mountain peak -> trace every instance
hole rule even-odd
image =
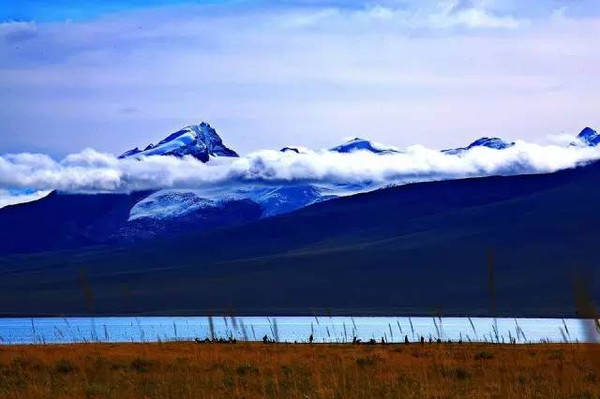
[[[600,136],[597,131],[589,127],[585,127],[578,135],[577,138],[587,145],[590,146],[595,146],[599,144],[600,142]]]
[[[505,149],[514,146],[515,142],[507,142],[500,138],[496,137],[483,137],[477,140],[476,140],[469,145],[468,148],[478,147],[482,146],[495,149]]]
[[[483,137],[474,141],[466,147],[451,149],[443,150],[442,152],[447,154],[454,155],[459,154],[476,147],[485,147],[498,150],[502,150],[513,146],[516,144],[513,142],[507,142],[500,138],[496,137]]]
[[[331,147],[329,151],[341,153],[351,153],[357,151],[366,151],[378,154],[396,153],[400,152],[396,149],[391,147],[386,147],[381,145],[362,138],[355,137],[340,145],[332,148]]]
[[[137,147],[122,154],[119,158],[125,158],[132,157],[139,158],[144,156],[159,155],[170,155],[179,157],[187,155],[191,155],[203,162],[208,162],[210,156],[238,157],[238,154],[224,145],[221,138],[211,126],[207,122],[203,122],[197,125],[189,125],[170,135],[155,145],[150,143],[142,152]]]
[[[300,150],[296,147],[292,147],[286,146],[279,151],[282,152],[289,152],[300,153]]]

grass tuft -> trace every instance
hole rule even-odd
[[[153,364],[151,361],[146,359],[137,357],[138,358],[133,359],[130,364],[131,369],[141,373],[145,373],[148,372]]]
[[[485,351],[480,351],[475,355],[475,359],[478,360],[489,360],[494,358],[494,356],[492,353]]]
[[[67,374],[76,371],[76,368],[71,361],[65,359],[61,359],[56,362],[56,363],[54,367],[55,369],[58,373]]]

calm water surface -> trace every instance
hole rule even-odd
[[[514,340],[518,343],[561,342],[598,342],[598,335],[593,321],[576,319],[484,318],[378,317],[264,317],[235,318],[209,317],[93,317],[43,318],[0,318],[0,344],[72,343],[79,342],[146,342],[203,339],[213,336],[217,338],[234,338],[238,340],[260,340],[265,336],[283,342],[306,342],[312,333],[316,342],[352,342],[354,336],[364,341],[375,338],[378,342],[383,338],[388,342],[404,342],[406,336],[412,342],[424,338],[448,340],[507,342]],[[211,334],[210,319],[214,326]]]

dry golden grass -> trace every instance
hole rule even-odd
[[[457,398],[516,398],[539,397],[600,398],[600,372],[591,352],[598,353],[598,345],[549,345],[421,344],[381,346],[238,343],[234,344],[198,344],[186,342],[147,344],[81,344],[54,346],[0,346],[0,398],[72,398],[95,397],[130,398],[137,397],[174,398],[400,398],[408,397]]]

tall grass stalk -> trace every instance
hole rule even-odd
[[[403,335],[403,333],[401,325],[399,321],[400,320],[396,320],[397,326],[401,336]]]
[[[472,317],[468,317],[468,320],[472,329],[473,333],[474,332],[476,340],[478,340],[478,334],[474,324],[471,318]]]
[[[279,334],[277,321],[274,317],[273,322],[273,333],[275,341],[276,342],[280,342],[279,338]]]
[[[215,341],[215,331],[213,318],[210,314],[208,317],[209,326],[210,336],[211,341]]]

